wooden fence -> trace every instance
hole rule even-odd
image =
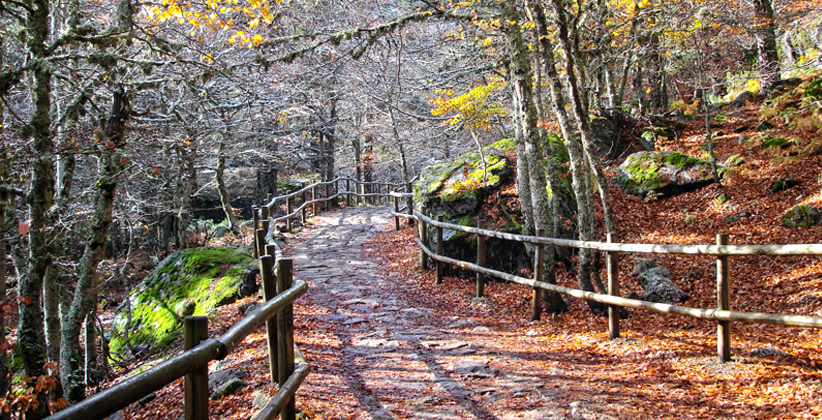
[[[284,231],[291,232],[293,228],[293,220],[299,218],[304,225],[309,215],[316,216],[323,210],[327,211],[335,201],[341,198],[350,205],[355,206],[363,204],[389,204],[391,194],[402,191],[406,188],[400,184],[376,182],[365,182],[350,178],[342,177],[330,181],[318,182],[291,193],[269,199],[266,205],[253,212],[256,219],[258,210],[262,219],[268,219],[272,222],[269,228],[273,229],[279,222],[285,222]],[[271,209],[283,206],[286,214],[274,217]]]
[[[618,243],[609,235],[608,242],[583,241],[549,238],[543,237],[540,231],[537,236],[512,234],[446,223],[440,215],[434,220],[423,213],[414,211],[412,215],[400,212],[397,205],[399,199],[411,197],[406,193],[392,193],[396,206],[392,214],[395,219],[395,228],[399,231],[398,217],[414,218],[420,222],[419,236],[414,242],[422,249],[420,263],[423,269],[428,269],[428,258],[434,260],[436,265],[436,283],[442,283],[442,264],[450,264],[476,272],[476,297],[484,296],[485,275],[489,275],[508,281],[533,287],[532,310],[532,319],[539,319],[540,309],[540,288],[584,299],[603,303],[609,305],[609,334],[612,339],[619,337],[619,308],[623,307],[717,321],[717,346],[718,360],[723,363],[731,361],[731,322],[763,323],[814,328],[822,328],[822,317],[734,311],[730,309],[730,257],[742,255],[822,255],[822,244],[782,245],[729,245],[727,234],[718,234],[716,245],[667,245]],[[717,308],[707,309],[649,302],[619,297],[619,253],[710,255],[715,257],[717,266]],[[544,269],[542,261],[542,248],[546,245],[591,249],[605,252],[608,283],[608,294],[600,294],[547,283],[537,280]],[[534,267],[535,280],[485,268],[485,239],[489,237],[534,244],[537,250]],[[473,263],[443,256],[443,229],[447,229],[478,235],[477,260]],[[428,225],[436,229],[435,251],[428,248]]]
[[[187,317],[184,321],[184,352],[140,374],[125,380],[79,403],[54,414],[47,419],[56,420],[85,420],[105,418],[185,375],[184,408],[185,420],[203,420],[208,418],[208,365],[209,361],[225,359],[247,335],[266,324],[271,382],[280,388],[269,402],[257,415],[257,420],[270,420],[279,415],[281,419],[294,419],[296,415],[294,395],[311,369],[294,345],[293,314],[293,302],[307,291],[307,284],[292,278],[292,260],[284,258],[282,252],[271,238],[272,230],[276,223],[285,221],[287,230],[291,231],[293,218],[301,217],[305,224],[308,211],[317,216],[324,204],[326,211],[336,199],[343,198],[351,205],[389,203],[389,193],[404,190],[400,185],[377,182],[363,182],[348,178],[338,178],[332,181],[316,183],[289,194],[272,198],[265,206],[253,209],[254,257],[260,259],[261,281],[265,303],[217,338],[208,339],[208,321],[206,317]],[[285,204],[286,215],[273,218],[271,209],[279,203]],[[293,208],[295,202],[300,204],[297,208]]]
[[[295,418],[294,394],[311,369],[303,360],[294,344],[293,333],[293,302],[307,291],[307,286],[304,282],[292,279],[292,260],[283,258],[275,244],[267,244],[260,228],[256,235],[255,257],[259,255],[262,285],[265,303],[216,338],[208,339],[208,318],[200,316],[184,318],[184,352],[140,374],[125,380],[79,403],[54,414],[49,419],[81,420],[102,419],[122,409],[185,375],[184,408],[186,420],[208,420],[208,365],[210,361],[223,359],[234,350],[242,340],[261,326],[266,324],[271,378],[272,385],[280,387],[272,399],[258,414],[257,420],[270,420],[279,415],[290,420]],[[264,220],[263,225],[267,227],[268,222]]]

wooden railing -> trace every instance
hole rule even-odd
[[[619,308],[623,307],[717,321],[717,351],[719,361],[723,363],[731,360],[731,322],[761,323],[812,328],[822,328],[822,317],[735,311],[730,310],[730,257],[742,255],[822,255],[822,244],[780,245],[729,245],[727,234],[717,235],[717,245],[670,245],[618,243],[609,235],[608,242],[583,241],[547,238],[540,231],[537,236],[520,235],[482,229],[443,222],[441,215],[435,221],[423,213],[416,211],[411,215],[399,212],[396,207],[392,214],[396,220],[401,217],[416,219],[420,223],[419,236],[414,242],[422,249],[420,263],[423,269],[428,269],[428,258],[436,262],[436,283],[442,283],[443,264],[449,264],[477,272],[476,295],[481,298],[484,294],[485,276],[489,275],[508,281],[533,287],[532,319],[539,319],[540,310],[539,291],[543,289],[609,305],[609,334],[612,339],[619,337]],[[708,309],[649,302],[619,297],[619,253],[672,254],[709,255],[716,257],[717,271],[717,308]],[[485,239],[489,237],[534,244],[537,248],[534,266],[535,278],[541,278],[543,267],[542,248],[546,245],[592,249],[606,252],[606,267],[608,278],[608,295],[570,288],[513,275],[484,267],[485,261]],[[443,228],[478,235],[477,261],[473,263],[443,256]],[[428,225],[436,229],[436,250],[428,249]],[[411,197],[409,193],[393,193],[394,200]],[[395,221],[395,227],[399,231],[399,223]]]
[[[304,225],[309,215],[314,216],[319,215],[325,205],[325,211],[330,209],[331,204],[342,198],[351,205],[357,206],[363,204],[388,204],[391,194],[405,189],[404,185],[379,182],[364,182],[351,178],[341,177],[334,180],[314,183],[292,193],[270,198],[266,204],[253,212],[256,221],[258,211],[262,220],[270,219],[272,230],[277,223],[285,222],[285,230],[290,233],[293,228],[293,220],[299,218]],[[272,209],[284,206],[285,215],[274,216]],[[293,207],[299,202],[299,207]],[[372,191],[367,193],[366,189]]]
[[[294,344],[293,315],[293,302],[308,290],[305,282],[292,279],[292,260],[284,258],[275,244],[267,244],[258,229],[256,233],[255,259],[259,254],[262,285],[265,303],[216,338],[208,339],[208,318],[201,316],[184,318],[184,352],[140,374],[125,380],[77,404],[56,413],[47,419],[84,420],[102,419],[122,409],[185,375],[184,408],[186,420],[208,420],[208,365],[210,361],[223,359],[233,351],[242,340],[261,326],[266,324],[271,378],[272,385],[277,385],[279,389],[269,402],[258,414],[257,420],[270,420],[281,414],[283,419],[295,419],[294,394],[310,370],[310,366],[303,360]]]

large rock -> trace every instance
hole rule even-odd
[[[414,187],[414,200],[418,211],[424,207],[430,217],[435,218],[439,215],[443,215],[446,222],[477,227],[479,213],[482,205],[491,194],[497,194],[501,186],[515,182],[510,156],[515,150],[514,139],[506,139],[484,148],[488,171],[484,182],[482,164],[479,154],[475,151],[463,155],[453,160],[428,167],[423,170],[418,181]],[[523,244],[488,238],[486,245],[486,266],[511,273],[531,265]],[[450,257],[470,261],[476,258],[476,238],[461,232],[447,230],[443,231],[444,253]],[[510,201],[499,199],[497,203],[496,211],[504,215],[506,222],[491,224],[484,222],[481,227],[497,230],[521,233],[521,226],[517,220],[519,208],[508,205]],[[430,228],[428,232],[429,245],[433,250],[435,246],[436,229]],[[446,271],[452,271],[447,266]]]
[[[634,273],[637,273],[643,290],[643,300],[651,302],[674,304],[686,301],[690,297],[671,280],[671,272],[666,268],[658,266],[656,260],[641,258],[636,258]]]
[[[241,296],[240,289],[250,279],[252,256],[242,249],[231,247],[190,248],[173,253],[161,262],[128,297],[128,301],[121,305],[114,319],[111,346],[112,351],[128,355],[130,349],[158,349],[182,335],[182,318],[191,315],[207,315],[217,306],[231,302]],[[129,345],[124,341],[128,332]]]
[[[790,228],[809,228],[820,223],[822,217],[816,209],[810,206],[804,205],[799,205],[790,210],[783,215],[780,220],[781,224]]]
[[[663,152],[639,152],[631,155],[619,167],[619,173],[613,178],[612,182],[618,185],[624,192],[644,198],[651,192],[659,198],[669,197],[698,189],[714,182],[711,166],[709,162],[691,157],[678,152],[665,151]]]
[[[476,151],[465,154],[456,159],[427,167],[421,172],[420,177],[414,188],[414,199],[417,206],[425,206],[431,214],[445,214],[447,218],[452,219],[475,213],[488,191],[497,187],[509,180],[512,173],[511,161],[504,153],[515,151],[514,139],[505,139],[483,149],[485,157],[485,166]]]

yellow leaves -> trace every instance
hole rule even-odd
[[[203,61],[207,63],[211,63],[213,61],[213,57],[212,54],[205,54],[201,59],[201,61]]]
[[[461,125],[470,130],[486,130],[490,129],[489,119],[494,116],[504,116],[508,114],[500,104],[488,104],[489,98],[494,92],[506,86],[503,78],[492,78],[488,84],[475,87],[457,97],[452,89],[440,89],[433,91],[438,95],[429,102],[435,107],[431,110],[433,116],[442,116],[453,115],[444,122],[451,125]]]
[[[214,32],[240,29],[226,42],[234,43],[239,40],[243,45],[247,44],[251,47],[260,45],[263,40],[261,35],[248,36],[242,28],[235,28],[234,17],[224,15],[242,15],[246,30],[271,25],[274,19],[274,15],[272,11],[268,0],[206,0],[204,4],[193,4],[189,2],[178,2],[178,0],[162,0],[161,5],[148,7],[142,17],[155,24],[165,24],[172,22],[192,28],[189,34],[193,37],[197,35],[197,31],[208,28]],[[274,0],[276,4],[282,3],[282,0]]]

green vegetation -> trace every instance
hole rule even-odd
[[[114,320],[114,330],[111,346],[113,352],[121,352],[125,344],[125,328],[128,328],[128,336],[132,345],[148,345],[154,348],[163,347],[181,335],[181,318],[188,315],[208,315],[220,304],[237,296],[245,274],[245,266],[254,259],[249,254],[238,248],[230,247],[213,247],[188,249],[171,254],[144,281],[139,287],[130,294],[128,302],[123,305]],[[127,325],[129,316],[126,312],[130,310],[131,323]]]

